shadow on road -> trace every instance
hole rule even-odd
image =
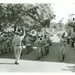
[[[5,64],[6,65],[14,65],[14,63],[0,63],[0,65],[4,64],[3,65]]]
[[[75,66],[67,66],[67,69],[63,69],[61,70],[68,71],[75,72]]]

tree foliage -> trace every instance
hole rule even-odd
[[[40,27],[44,27],[50,24],[50,20],[54,18],[54,16],[52,15],[54,15],[51,8],[51,4],[0,4],[0,31],[2,31],[6,29],[7,27],[11,27],[14,26],[14,31],[16,31],[16,29],[18,26],[22,26],[27,28],[31,28],[30,29],[32,28],[35,29],[33,28],[37,29],[38,28],[39,30]]]

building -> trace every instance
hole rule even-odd
[[[68,24],[68,29],[67,27],[68,34],[69,32],[72,36],[72,33],[75,33],[75,14],[71,14],[69,15]]]

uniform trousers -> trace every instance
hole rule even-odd
[[[42,52],[44,56],[46,54],[45,49],[44,45],[43,47],[42,45]]]
[[[65,55],[65,46],[60,46],[60,59],[63,60],[63,56]]]
[[[37,47],[36,50],[36,58],[42,57],[41,56],[41,47]]]
[[[75,49],[75,41],[74,43],[74,51]]]
[[[26,53],[25,51],[26,54],[30,52],[31,50],[31,44],[27,44],[26,49]]]
[[[20,56],[22,51],[22,47],[20,46],[14,46],[14,50],[15,56],[15,62],[18,62],[19,63]]]
[[[49,52],[49,45],[45,45],[45,49],[44,47],[45,51],[46,56]]]

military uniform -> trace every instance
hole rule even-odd
[[[42,56],[44,56],[46,52],[45,53],[45,48],[44,44],[45,46],[45,41],[43,37],[42,36],[41,45],[42,50],[41,48],[42,52]]]
[[[1,36],[0,39],[0,54],[2,54],[1,49]]]
[[[71,35],[72,41],[72,46],[75,50],[75,33],[74,31]]]
[[[65,38],[61,38],[60,41],[60,58],[62,62],[64,60],[65,52],[66,40]]]
[[[41,43],[42,43],[40,39],[37,39],[34,43],[36,47],[36,59],[40,58],[42,55],[41,56],[42,50]]]
[[[44,41],[43,39],[44,43],[44,47],[43,54],[46,55],[49,53],[49,49],[50,39],[49,38],[45,36]]]
[[[1,49],[3,55],[5,53],[4,46],[4,42],[2,42]]]
[[[6,42],[7,46],[7,52],[9,52],[10,44],[9,45],[9,40],[8,38]]]
[[[6,41],[5,39],[4,46],[5,53],[7,53],[7,48]]]
[[[12,52],[12,38],[10,37],[9,42],[10,48],[9,46],[9,51]]]
[[[29,35],[27,35],[26,39],[25,37],[25,42],[26,48],[25,52],[27,55],[30,51],[31,53],[31,41]]]
[[[20,33],[16,32],[17,36],[15,36],[12,42],[14,46],[15,59],[15,64],[19,64],[20,55],[21,55],[22,48],[21,44],[23,39],[25,35],[25,31],[24,30],[24,35],[23,36],[19,36],[19,34]]]
[[[47,47],[46,45],[47,49],[47,53],[46,54],[50,53],[49,52],[49,49],[51,48],[49,48],[52,44],[50,39],[47,35],[47,40],[46,38],[47,42]]]

